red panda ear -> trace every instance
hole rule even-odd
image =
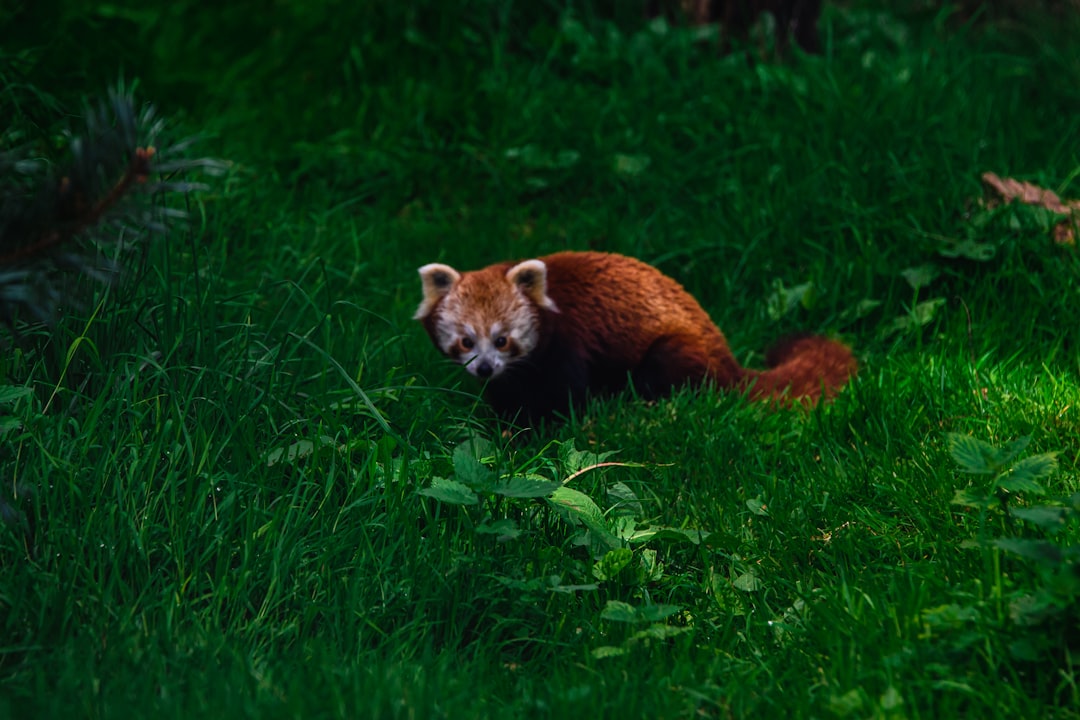
[[[420,267],[418,271],[421,277],[422,284],[423,300],[414,315],[414,319],[424,319],[430,314],[439,300],[450,292],[460,279],[460,274],[450,266],[434,263]]]
[[[533,259],[519,263],[506,272],[506,278],[511,284],[515,285],[531,300],[539,306],[555,312],[560,312],[553,300],[546,293],[547,277],[547,267],[541,260]]]

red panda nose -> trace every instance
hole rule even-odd
[[[477,376],[483,378],[487,378],[491,376],[493,371],[493,368],[490,363],[486,361],[482,361],[477,365],[476,372]]]

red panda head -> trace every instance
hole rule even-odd
[[[506,270],[504,265],[461,274],[447,265],[429,264],[418,269],[422,281],[423,299],[414,317],[423,321],[435,345],[447,356],[466,367],[471,374],[481,378],[495,378],[515,362],[528,356],[540,342],[540,313],[544,310],[558,312],[556,305],[547,294],[547,268],[542,261],[533,259],[522,262]]]

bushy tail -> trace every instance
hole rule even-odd
[[[840,342],[819,336],[798,336],[781,341],[766,354],[767,371],[747,370],[744,381],[749,389],[750,396],[755,399],[769,399],[785,405],[800,402],[813,406],[823,397],[827,399],[836,395],[843,386],[857,371],[857,363],[850,349]]]

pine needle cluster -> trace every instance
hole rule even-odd
[[[225,169],[221,161],[189,156],[194,137],[171,143],[165,138],[167,124],[151,104],[138,105],[131,90],[121,85],[107,92],[107,97],[86,105],[81,128],[62,133],[61,160],[53,160],[47,148],[26,140],[26,134],[17,127],[0,137],[0,320],[12,328],[17,321],[52,323],[64,307],[79,304],[75,296],[82,277],[109,284],[122,275],[126,258],[145,248],[151,239],[165,237],[172,226],[187,215],[175,200],[175,194],[185,194],[206,187],[191,179],[194,174],[213,175]]]

